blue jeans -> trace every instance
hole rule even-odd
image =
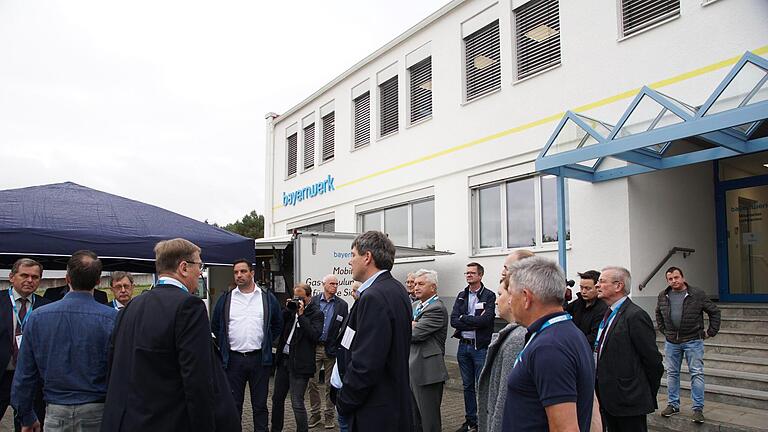
[[[349,426],[347,418],[339,413],[337,412],[337,417],[338,419],[340,432],[348,432],[349,430]]]
[[[481,370],[484,364],[487,352],[487,348],[481,349],[475,349],[472,345],[461,343],[458,345],[457,358],[461,374],[463,385],[464,402],[467,422],[474,425],[477,425],[477,412],[476,385],[480,375]]]
[[[665,365],[667,373],[668,387],[668,404],[679,409],[680,405],[680,372],[683,355],[685,356],[691,377],[691,394],[693,402],[693,410],[703,410],[705,386],[703,371],[703,365],[704,345],[703,340],[699,339],[679,344],[674,344],[669,342],[665,342]]]

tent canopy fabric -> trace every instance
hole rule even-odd
[[[30,257],[40,260],[46,269],[63,269],[70,255],[77,250],[91,249],[103,260],[105,270],[117,270],[154,272],[154,246],[159,241],[179,237],[189,240],[202,248],[202,259],[208,265],[228,265],[240,258],[252,260],[256,257],[253,240],[158,207],[67,182],[61,183],[0,191],[0,267],[8,267],[19,257]]]

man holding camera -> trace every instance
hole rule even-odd
[[[284,412],[285,398],[290,390],[297,431],[302,432],[308,431],[308,420],[304,400],[304,396],[309,380],[316,373],[315,360],[315,353],[316,347],[323,330],[324,314],[316,304],[312,303],[311,294],[311,289],[308,285],[302,283],[295,285],[293,298],[287,300],[283,315],[284,326],[277,349],[277,367],[274,383],[274,391],[272,399],[272,417],[271,432],[277,432],[282,431],[284,420]]]

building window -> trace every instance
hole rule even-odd
[[[330,112],[330,113],[322,117],[322,162],[324,162],[334,158],[335,128],[335,112]]]
[[[394,76],[379,85],[380,106],[380,138],[398,131],[398,77]]]
[[[303,129],[304,137],[303,158],[304,162],[303,166],[304,170],[310,169],[314,166],[315,158],[315,124],[313,123]]]
[[[353,100],[354,110],[354,148],[362,147],[370,142],[370,92],[366,92]]]
[[[287,177],[295,175],[297,171],[297,135],[298,134],[294,133],[287,138]]]
[[[415,64],[409,68],[410,82],[410,122],[415,123],[424,119],[431,117],[432,113],[432,75],[431,56]]]
[[[501,66],[499,30],[499,22],[497,20],[464,38],[465,52],[466,94],[466,100],[470,101],[488,93],[501,88]]]
[[[558,0],[538,0],[530,3],[514,11],[515,20],[517,63],[517,79],[519,80],[556,65],[560,64],[561,58],[559,13]]]
[[[434,198],[426,200],[417,201],[393,207],[360,214],[358,215],[360,231],[378,230],[386,233],[395,245],[435,250]]]
[[[286,231],[289,235],[295,231],[302,232],[335,232],[335,220],[334,219],[326,221],[317,223],[300,227],[294,228]]]
[[[622,32],[623,36],[629,36],[657,23],[666,19],[680,14],[680,0],[621,0],[621,16]]]
[[[534,176],[475,189],[473,195],[477,224],[475,246],[477,250],[496,249],[508,249],[522,247],[535,247],[558,241],[557,224],[556,178],[552,176]],[[566,217],[566,240],[570,239],[569,221]]]

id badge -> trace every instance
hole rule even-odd
[[[20,349],[22,341],[22,339],[23,335],[17,335],[15,336],[16,340],[16,343],[18,348]]]

